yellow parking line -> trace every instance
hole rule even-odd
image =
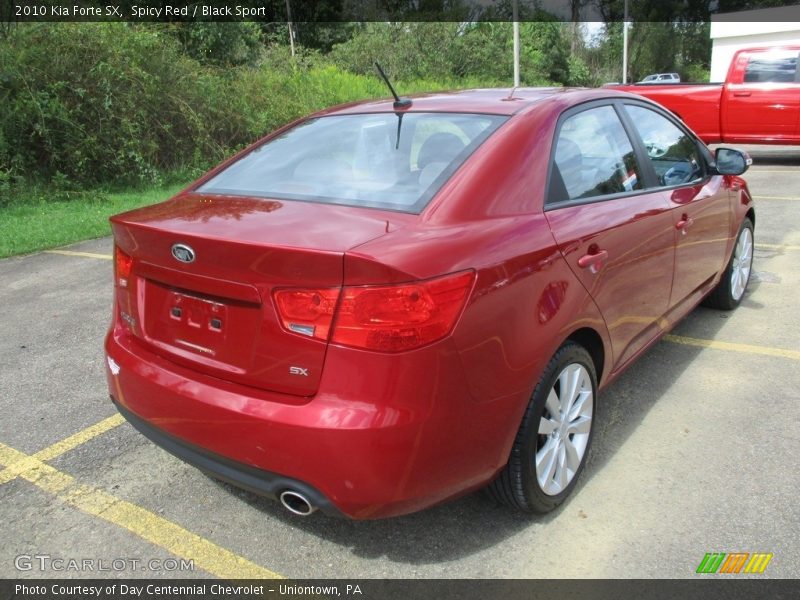
[[[49,461],[83,444],[125,422],[125,419],[118,413],[112,416],[86,428],[42,450],[35,453],[31,458],[41,461]],[[8,469],[0,471],[0,485],[7,483],[19,475]]]
[[[100,259],[107,260],[111,260],[113,257],[109,254],[103,254],[84,252],[64,250],[46,250],[45,253],[57,254],[69,256],[75,256],[79,257]]]
[[[762,243],[756,243],[755,245],[756,249],[769,249],[792,250],[800,250],[800,245],[785,245]]]
[[[49,461],[67,452],[112,429],[125,422],[124,417],[118,413],[85,429],[34,454],[33,457],[41,461]]]
[[[75,478],[52,467],[32,456],[26,455],[0,442],[0,463],[10,471],[56,497],[69,506],[123,528],[181,558],[193,560],[195,566],[221,578],[230,579],[240,578],[257,579],[267,578],[274,579],[281,576],[203,538],[156,514],[92,486],[79,483]]]
[[[751,354],[763,355],[790,359],[800,361],[800,351],[769,347],[701,339],[668,334],[663,339],[670,342],[692,346]]]

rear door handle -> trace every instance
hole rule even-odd
[[[733,93],[734,97],[749,97],[751,96],[751,92],[747,91],[736,91],[734,92]]]
[[[677,229],[685,233],[688,228],[693,224],[693,219],[687,215],[683,214],[680,220],[675,225]]]
[[[605,250],[598,250],[594,252],[583,256],[578,261],[578,266],[581,268],[587,268],[597,266],[608,258],[608,252]]]

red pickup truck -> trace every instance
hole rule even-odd
[[[658,84],[618,86],[614,88],[639,94],[660,103],[678,116],[707,143],[796,144],[800,144],[800,72],[798,68],[799,44],[790,46],[753,48],[740,50],[734,55],[724,83],[710,84]]]

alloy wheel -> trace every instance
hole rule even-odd
[[[753,238],[751,230],[746,227],[740,233],[734,252],[731,273],[731,294],[734,300],[738,301],[743,295],[749,279],[751,270],[753,255]]]
[[[535,456],[536,476],[540,487],[545,494],[556,495],[563,491],[570,483],[578,471],[587,450],[591,430],[594,402],[592,380],[590,374],[584,366],[578,363],[573,363],[566,366],[560,373],[548,395],[538,429],[538,441]]]

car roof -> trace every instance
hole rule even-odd
[[[524,111],[549,100],[567,106],[601,98],[628,96],[625,93],[602,89],[553,87],[545,88],[488,88],[423,94],[411,96],[413,102],[409,108],[401,109],[397,112],[451,112],[511,115]],[[391,112],[395,111],[392,98],[379,100],[358,102],[338,106],[316,113],[316,116]]]

